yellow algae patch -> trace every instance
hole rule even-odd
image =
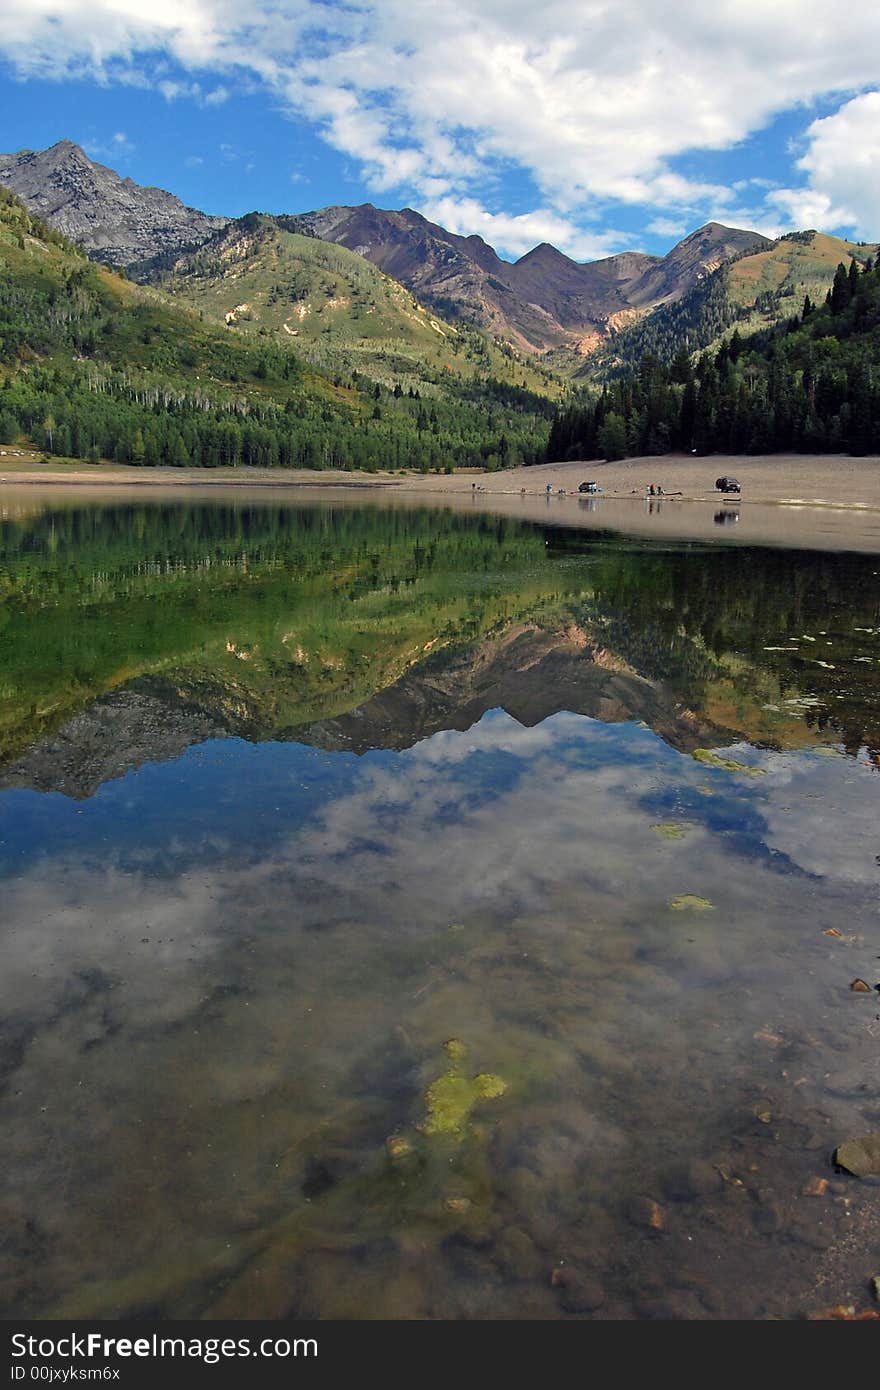
[[[698,748],[693,751],[693,758],[702,764],[707,766],[738,773],[742,773],[753,776],[765,775],[764,769],[745,764],[736,760],[723,757],[710,749]]]
[[[672,841],[682,840],[686,836],[687,832],[691,827],[689,823],[669,821],[655,824],[651,827],[655,834],[664,839]]]
[[[690,893],[678,895],[670,900],[669,907],[675,910],[696,910],[701,911],[714,910],[714,904],[708,899]]]
[[[466,1125],[472,1110],[478,1101],[498,1098],[506,1091],[506,1084],[501,1077],[488,1073],[481,1073],[469,1079],[461,1070],[466,1051],[465,1045],[457,1039],[452,1039],[443,1044],[451,1063],[448,1070],[431,1084],[425,1096],[427,1118],[420,1128],[425,1135],[445,1134],[457,1139],[463,1138]]]

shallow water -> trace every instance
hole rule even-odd
[[[425,510],[224,501],[55,505],[51,496],[0,523],[0,864],[3,944],[0,1300],[8,1317],[787,1317],[840,1301],[864,1304],[876,1260],[877,1187],[835,1174],[829,1156],[843,1138],[880,1128],[880,1003],[848,989],[854,976],[880,982],[877,905],[880,606],[876,557],[653,542]]]

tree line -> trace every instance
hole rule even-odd
[[[762,454],[777,452],[880,454],[880,268],[869,259],[862,267],[853,259],[848,267],[840,263],[824,303],[816,306],[807,296],[799,312],[783,324],[743,338],[736,329],[715,351],[707,351],[694,363],[684,347],[667,363],[654,353],[644,353],[635,371],[597,392],[583,392],[560,408],[551,426],[546,459],[551,461],[663,454],[672,451]]]

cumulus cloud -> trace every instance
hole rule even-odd
[[[708,7],[700,0],[580,0],[550,0],[539,10],[522,0],[359,0],[338,6],[313,0],[257,0],[248,8],[223,0],[7,0],[0,21],[0,48],[22,73],[56,77],[88,73],[99,80],[139,80],[171,59],[188,74],[223,82],[207,97],[243,83],[262,85],[281,106],[315,121],[330,144],[356,160],[374,193],[414,195],[424,202],[454,196],[462,213],[476,216],[472,231],[502,219],[493,235],[517,250],[529,219],[567,218],[579,226],[612,202],[651,206],[658,216],[691,215],[724,202],[725,189],[675,172],[670,162],[689,152],[730,148],[783,111],[833,93],[849,98],[837,115],[814,123],[802,168],[809,178],[803,190],[780,191],[775,207],[849,218],[859,228],[875,220],[877,193],[858,186],[858,169],[876,172],[876,135],[867,130],[876,94],[853,96],[876,85],[880,62],[880,13],[851,8],[833,12],[818,0],[720,0]],[[487,181],[510,167],[528,174],[538,191],[538,209],[518,217],[488,210]],[[844,169],[829,162],[850,129],[872,142],[874,164],[848,159]]]
[[[770,201],[790,215],[792,222],[802,227],[849,228],[859,237],[873,241],[880,236],[880,92],[872,91],[850,100],[835,113],[812,123],[807,130],[808,148],[796,166],[808,176],[803,187],[777,190],[770,195]]]

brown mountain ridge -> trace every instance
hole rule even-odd
[[[731,228],[714,221],[690,234],[663,257],[630,251],[588,263],[578,263],[544,242],[513,263],[502,260],[480,236],[456,236],[410,209],[395,212],[365,204],[355,207],[329,207],[302,216],[315,235],[359,253],[446,317],[462,317],[532,353],[563,346],[576,347],[585,335],[605,336],[622,313],[632,315],[681,298],[701,279],[732,258],[772,246],[772,240],[755,232]]]

